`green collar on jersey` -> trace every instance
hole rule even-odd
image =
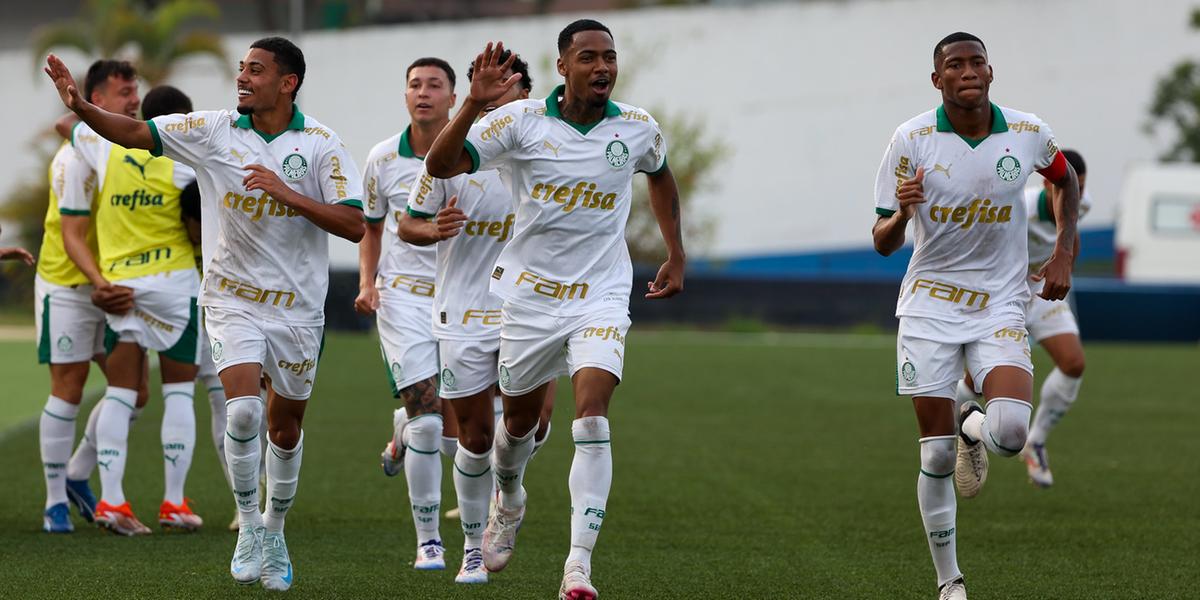
[[[940,105],[936,110],[936,130],[939,132],[951,132],[955,133],[972,148],[974,149],[992,133],[1002,133],[1008,131],[1008,125],[1004,117],[1000,108],[994,103],[990,103],[992,114],[992,125],[988,135],[977,139],[967,137],[955,131],[946,113],[944,105]]]
[[[559,96],[565,93],[565,85],[558,85],[545,100],[546,106],[546,116],[560,119],[577,130],[583,135],[585,135],[598,124],[603,121],[603,118],[591,124],[579,124],[569,120],[562,116],[559,106]],[[610,100],[607,101],[604,113],[604,118],[620,116],[621,112],[620,108]]]
[[[234,127],[245,129],[251,129],[261,137],[265,142],[270,143],[288,130],[304,130],[305,116],[294,102],[292,106],[293,113],[291,119],[283,131],[277,134],[271,135],[258,130],[253,127],[251,115],[247,114],[240,115],[234,122]]]
[[[402,133],[399,142],[397,151],[400,157],[413,158],[423,161],[424,157],[415,155],[410,142],[409,137],[411,129],[411,124]]]

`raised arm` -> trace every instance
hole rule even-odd
[[[672,173],[665,165],[660,171],[647,175],[651,207],[667,249],[667,258],[660,268],[654,281],[648,283],[647,299],[656,299],[667,298],[682,292],[686,261],[686,257],[683,245],[680,208],[678,189]]]
[[[47,66],[44,70],[54,83],[65,106],[76,114],[82,121],[86,123],[100,136],[126,148],[154,149],[154,139],[150,129],[146,122],[109,112],[99,108],[82,98],[71,74],[63,62],[56,56],[52,54],[47,57]]]
[[[484,108],[501,97],[523,77],[519,73],[504,77],[517,56],[514,52],[502,63],[497,62],[503,51],[503,42],[497,42],[495,47],[489,42],[484,51],[475,58],[470,92],[459,111],[441,132],[433,144],[424,161],[427,172],[434,177],[444,179],[470,172],[477,167],[465,146],[468,132]]]

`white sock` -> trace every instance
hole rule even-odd
[[[494,438],[494,450],[492,456],[492,463],[496,486],[499,488],[499,502],[503,507],[512,508],[524,506],[526,497],[523,485],[523,474],[533,451],[535,434],[537,429],[536,425],[529,431],[517,438],[509,432],[505,423],[501,422],[497,428],[497,432]]]
[[[295,448],[288,450],[283,449],[269,441],[266,463],[268,504],[264,518],[264,525],[268,531],[283,531],[286,514],[293,503],[296,493],[303,452],[303,431],[301,431],[299,440]]]
[[[987,403],[986,414],[982,420],[978,421],[979,430],[977,439],[982,441],[988,450],[998,455],[1008,457],[1014,456],[1022,450],[1026,442],[1032,406],[1029,402],[1011,398],[993,398]],[[977,413],[971,417],[978,417]]]
[[[165,475],[165,489],[164,500],[179,506],[184,500],[184,492],[187,476],[193,456],[195,443],[195,416],[193,404],[194,382],[162,384],[164,403],[164,413],[160,432],[163,452]]]
[[[458,446],[458,441],[457,437],[450,437],[442,436],[440,439],[440,448],[441,454],[452,459],[454,459]]]
[[[956,416],[963,404],[970,401],[978,401],[979,397],[972,388],[968,386],[965,379],[960,379],[957,384],[956,389],[956,395],[954,408]]]
[[[536,454],[539,449],[544,445],[549,438],[552,430],[552,423],[548,422],[546,430],[544,435],[540,439],[535,437],[535,440],[533,453]]]
[[[488,448],[484,453],[476,454],[459,445],[455,454],[453,478],[460,512],[462,529],[464,536],[464,549],[481,548],[483,529],[488,516],[489,504],[493,488],[493,479],[490,475],[492,449]]]
[[[409,490],[409,498],[417,536],[418,545],[440,538],[438,527],[440,510],[442,465],[439,455],[443,420],[440,414],[423,414],[409,419],[404,434],[408,450],[405,455],[405,472]]]
[[[46,508],[58,504],[67,502],[66,485],[67,464],[70,457],[74,433],[76,417],[80,407],[52,395],[48,398],[39,422],[39,433],[40,451],[46,487]]]
[[[232,479],[229,471],[224,449],[226,434],[226,403],[227,399],[219,379],[214,376],[205,376],[202,380],[207,389],[208,398],[210,403],[211,429],[211,435],[218,457],[221,468],[228,484],[232,487]]]
[[[262,399],[257,396],[244,396],[230,399],[226,404],[227,420],[225,447],[226,458],[233,483],[233,492],[238,509],[239,524],[243,527],[254,527],[262,525],[262,516],[259,503],[259,472],[262,453],[260,435],[264,408]]]
[[[1079,388],[1081,384],[1081,378],[1069,377],[1056,368],[1047,376],[1042,386],[1040,401],[1033,419],[1033,424],[1029,434],[1028,441],[1035,445],[1044,445],[1050,432],[1070,408],[1077,397]]]
[[[101,500],[113,506],[120,506],[126,502],[122,485],[127,456],[128,436],[138,390],[108,386],[106,391],[97,424],[97,463],[100,467],[101,493]]]
[[[604,417],[584,417],[573,421],[572,428],[575,450],[569,476],[569,485],[571,500],[571,546],[566,562],[581,562],[586,572],[590,573],[590,560],[605,514],[605,508],[610,489],[613,469],[609,425],[608,419]]]
[[[101,400],[94,404],[89,414],[83,435],[74,453],[71,457],[67,469],[67,479],[74,481],[81,481],[89,479],[96,466],[96,427],[103,401]]]
[[[956,558],[956,500],[952,478],[955,466],[956,446],[955,435],[920,438],[920,470],[917,483],[917,497],[926,536],[935,568],[939,587],[962,576]]]

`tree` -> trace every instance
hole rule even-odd
[[[55,23],[39,28],[33,37],[33,55],[38,71],[46,53],[57,47],[75,48],[86,54],[101,57],[114,57],[130,44],[137,48],[133,61],[140,75],[152,86],[162,83],[168,78],[174,65],[182,58],[194,55],[208,55],[216,58],[226,74],[230,73],[229,61],[219,37],[211,31],[201,30],[184,31],[185,24],[196,19],[216,20],[219,16],[219,8],[210,0],[167,0],[149,9],[143,4],[134,0],[87,0],[80,19]]]
[[[1200,163],[1200,65],[1193,61],[1185,59],[1173,67],[1170,72],[1158,81],[1150,110],[1151,120],[1147,125],[1147,130],[1152,133],[1161,122],[1169,123],[1176,131],[1178,137],[1167,152],[1162,155],[1163,160],[1182,160]],[[1190,24],[1192,29],[1200,30],[1200,9],[1194,9],[1191,15]]]

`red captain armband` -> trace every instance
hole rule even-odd
[[[1068,164],[1062,152],[1058,151],[1055,156],[1050,165],[1037,171],[1041,175],[1051,182],[1058,182],[1065,176]]]

